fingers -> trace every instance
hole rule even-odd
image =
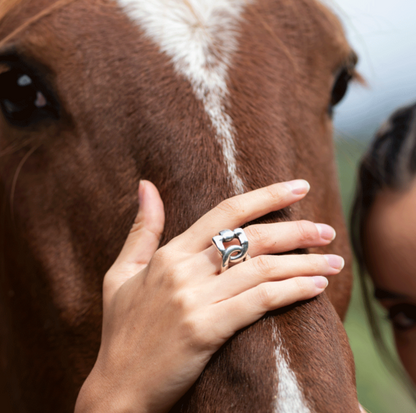
[[[253,258],[260,255],[281,253],[303,248],[308,248],[324,246],[330,244],[336,236],[335,230],[331,226],[324,224],[318,224],[308,221],[296,221],[292,222],[282,222],[271,224],[252,225],[244,229],[249,241],[249,255]],[[206,250],[206,254],[210,257],[211,261],[217,263],[215,273],[220,272],[220,265],[221,261],[218,252],[214,246],[212,246]],[[239,244],[237,240],[233,240],[232,244]]]
[[[201,218],[180,237],[177,238],[176,242],[179,248],[186,248],[193,252],[201,251],[211,245],[211,238],[220,231],[227,228],[234,229],[246,223],[269,213],[286,207],[303,198],[309,190],[309,184],[303,180],[296,180],[288,182],[276,184],[233,197],[222,202],[216,207]]]
[[[344,266],[344,261],[342,257],[335,255],[304,254],[304,255],[267,256],[263,255],[234,266],[216,278],[212,286],[212,291],[215,291],[217,301],[225,300],[268,282],[286,280],[298,277],[327,276],[338,274]]]
[[[260,255],[271,254],[276,254],[302,248],[307,248],[323,246],[330,244],[335,237],[335,230],[331,227],[325,224],[316,224],[309,221],[297,221],[293,222],[282,222],[271,224],[252,225],[244,229],[249,241],[249,255],[254,258]],[[201,254],[198,254],[198,262],[204,265],[210,274],[218,274],[221,267],[221,257],[216,248],[212,245]],[[303,266],[306,263],[302,260],[310,261],[315,259],[313,255],[304,255],[298,263]],[[309,275],[326,274],[325,267],[317,272],[306,272],[302,275]],[[281,273],[276,273],[276,268],[274,268],[274,276],[281,279],[284,278]],[[248,270],[252,271],[251,267],[255,261],[251,261],[247,265]],[[280,270],[284,270],[280,264],[276,264]],[[282,258],[271,258],[271,260],[279,260]],[[229,269],[226,274],[231,274]],[[292,255],[291,260],[296,257]],[[263,260],[268,260],[265,256]],[[326,266],[328,262],[324,260]],[[271,261],[268,265],[273,265]],[[236,239],[235,244],[239,243]],[[242,270],[239,266],[238,271]]]
[[[111,280],[113,289],[125,282],[125,280],[133,276],[142,270],[149,262],[158,247],[161,235],[164,228],[164,220],[165,220],[163,203],[155,186],[150,181],[141,181],[139,185],[139,210],[132,227],[121,252],[106,277],[107,281]]]
[[[217,334],[222,334],[226,337],[231,337],[236,331],[253,323],[263,316],[266,312],[281,308],[299,301],[309,299],[323,292],[328,284],[326,278],[319,276],[315,277],[297,277],[278,282],[270,282],[261,284],[234,297],[216,304],[214,309],[210,312],[213,318],[213,324],[218,326],[223,331],[218,331]],[[220,321],[225,319],[229,321],[226,323]]]
[[[297,221],[293,222],[282,222],[273,224],[253,225],[244,229],[249,241],[249,255],[253,257],[264,254],[269,254],[280,253],[302,248],[309,248],[328,245],[335,237],[335,230],[330,226],[323,224],[315,224],[309,221]]]

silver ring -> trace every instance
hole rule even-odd
[[[244,261],[249,258],[248,251],[249,243],[247,237],[242,228],[238,228],[233,231],[228,229],[223,230],[219,232],[219,235],[213,237],[212,240],[213,245],[215,246],[222,258],[221,269],[221,273],[227,269],[231,263],[236,264]],[[226,248],[224,246],[224,242],[230,242],[234,239],[238,239],[241,245],[233,245]]]

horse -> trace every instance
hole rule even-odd
[[[312,189],[305,201],[262,218],[259,222],[305,219],[331,224],[339,234],[329,250],[351,260],[339,197],[332,136],[332,110],[355,75],[356,56],[348,44],[337,17],[316,0],[5,0],[0,3],[0,195],[1,206],[0,241],[0,403],[2,412],[72,412],[79,389],[94,364],[100,343],[103,276],[119,253],[137,210],[136,190],[140,179],[150,180],[157,186],[165,205],[166,223],[161,246],[177,235],[225,198],[276,182],[302,177],[309,181]],[[332,280],[326,292],[315,298],[266,315],[258,322],[239,332],[216,353],[196,383],[175,406],[171,412],[251,412],[267,413],[358,412],[353,358],[343,326],[351,291],[351,267],[348,263],[343,272]]]

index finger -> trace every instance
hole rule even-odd
[[[300,200],[308,193],[310,186],[308,182],[304,180],[295,180],[291,181],[275,184],[227,199],[221,203],[202,217],[186,231],[176,239],[175,243],[179,243],[189,252],[197,252],[208,248],[211,244],[211,238],[222,230],[227,229],[235,230],[234,229],[241,226],[246,223],[272,212],[286,207]]]

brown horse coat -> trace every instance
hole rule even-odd
[[[120,2],[101,0],[75,0],[46,14],[53,0],[23,0],[0,3],[1,73],[18,69],[32,78],[41,94],[37,109],[42,108],[42,95],[51,105],[51,112],[24,125],[13,125],[4,114],[0,116],[0,404],[2,412],[71,412],[80,386],[93,365],[99,347],[101,318],[101,287],[104,274],[115,259],[130,228],[137,208],[135,196],[139,179],[149,179],[158,187],[165,205],[166,221],[163,243],[182,232],[201,215],[229,196],[276,182],[296,178],[307,178],[312,188],[309,197],[297,205],[266,217],[263,221],[306,219],[334,225],[339,236],[330,249],[350,260],[349,248],[341,211],[333,152],[331,119],[328,112],[334,80],[343,68],[351,66],[352,55],[337,19],[315,0],[273,0],[200,2],[208,9],[196,9],[197,2],[166,1],[166,14],[179,7],[192,42],[202,35],[204,63],[198,62],[202,75],[186,63],[190,53],[180,33],[153,21],[146,2],[128,2],[131,9],[123,9]],[[216,354],[199,380],[174,410],[184,412],[358,412],[353,361],[342,323],[350,298],[351,274],[349,266],[331,282],[326,294],[271,315],[241,332]]]

